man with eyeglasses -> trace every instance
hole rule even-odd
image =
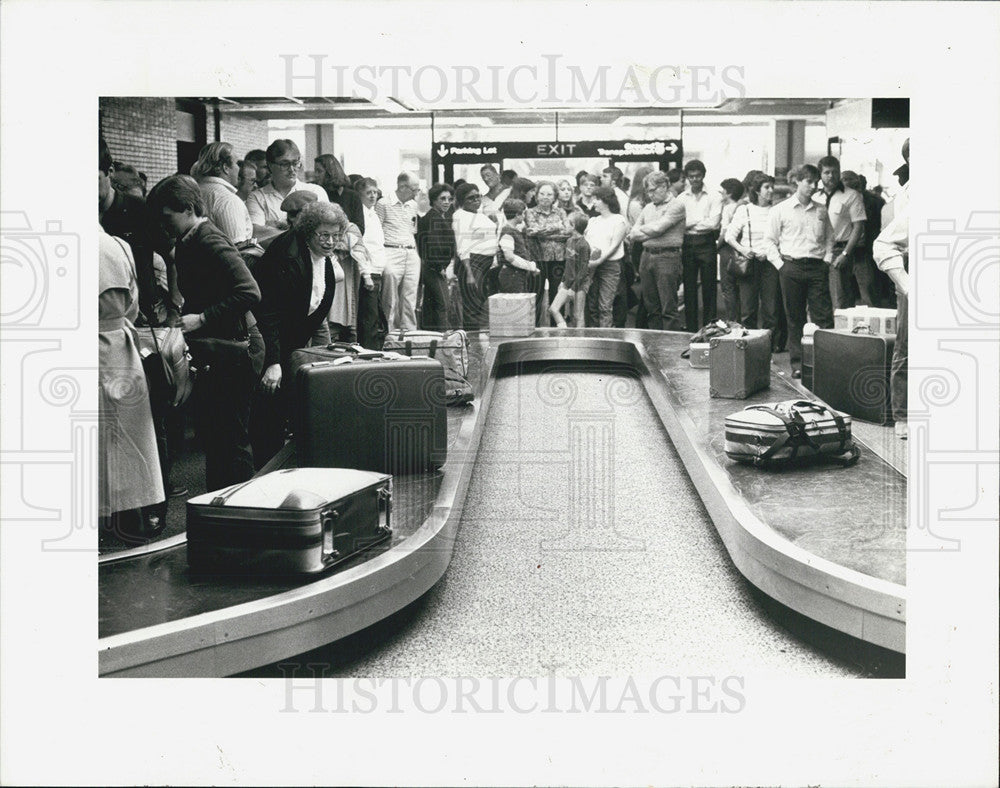
[[[415,237],[417,229],[417,209],[415,201],[421,190],[418,178],[411,173],[403,172],[397,176],[397,189],[379,200],[374,208],[383,227],[386,266],[391,272],[396,283],[395,307],[390,318],[393,330],[413,330],[417,329],[416,312],[416,300],[420,277],[421,261],[416,249]]]
[[[251,192],[246,202],[254,230],[254,235],[265,247],[275,237],[289,228],[288,216],[281,208],[281,204],[289,194],[299,191],[313,192],[319,202],[330,202],[326,192],[321,186],[298,180],[297,175],[301,168],[301,154],[296,144],[290,139],[280,139],[273,142],[266,150],[267,164],[270,174],[270,183]]]
[[[684,330],[684,323],[680,318],[677,295],[683,274],[682,255],[687,214],[684,204],[677,198],[685,189],[685,173],[679,169],[673,169],[668,172],[654,171],[645,177],[644,186],[650,201],[643,209],[630,233],[632,240],[644,244],[638,272],[642,290],[642,299],[648,314],[648,328],[656,330]]]

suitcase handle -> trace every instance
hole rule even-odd
[[[357,343],[351,343],[338,341],[329,343],[325,349],[329,351],[340,351],[349,352],[353,354],[359,354],[373,351],[368,351],[364,347]]]
[[[322,512],[321,516],[322,534],[322,548],[321,559],[324,564],[329,564],[339,559],[340,555],[339,551],[334,548],[334,530],[336,522],[339,518],[339,513],[336,509],[332,508]]]
[[[223,506],[228,499],[237,492],[251,483],[253,479],[228,487],[210,501],[210,505],[215,506]]]

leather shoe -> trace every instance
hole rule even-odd
[[[802,375],[801,370],[797,369],[793,370],[792,369],[791,377],[794,379],[801,379]]]

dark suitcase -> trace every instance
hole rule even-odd
[[[809,390],[813,390],[814,372],[814,344],[813,335],[802,336],[802,360],[801,377],[802,385]]]
[[[891,422],[890,373],[895,336],[891,335],[874,335],[867,333],[820,329],[814,333],[814,378],[812,392],[832,407],[859,419],[883,425]]]
[[[195,572],[277,574],[322,572],[391,536],[392,477],[385,474],[339,468],[296,468],[270,473],[222,490],[194,497],[187,502],[187,555],[189,567]]]
[[[770,330],[748,330],[743,336],[736,333],[711,338],[709,360],[710,396],[714,398],[729,398],[744,399],[759,391],[770,387],[771,344]]]
[[[442,364],[438,360],[365,350],[337,344],[326,348],[308,348],[294,351],[290,361],[294,383],[292,422],[299,467],[344,467],[398,474],[420,473],[440,467],[447,458],[446,386]]]

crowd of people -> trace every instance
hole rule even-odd
[[[717,317],[771,330],[773,352],[789,352],[794,377],[801,374],[801,341],[806,321],[832,328],[834,309],[856,305],[896,306],[898,259],[876,268],[882,201],[855,172],[842,172],[834,156],[793,170],[784,184],[760,170],[722,180],[719,192],[705,188],[706,167],[699,159],[665,172],[642,165],[629,181],[616,165],[569,179],[534,181],[487,163],[480,171],[481,182],[436,183],[424,195],[417,175],[403,171],[392,185],[347,173],[334,155],[316,157],[312,183],[302,179],[302,152],[287,138],[239,157],[230,143],[206,144],[190,172],[167,177],[148,190],[144,174],[114,159],[102,139],[100,153],[102,458],[106,460],[101,502],[102,521],[118,534],[148,537],[163,529],[166,497],[183,493],[170,480],[172,448],[184,435],[161,368],[141,354],[134,327],[173,326],[182,330],[199,372],[193,406],[205,452],[207,489],[214,490],[248,479],[280,449],[286,437],[291,352],[299,348],[342,340],[378,350],[389,330],[488,330],[487,298],[494,292],[535,294],[537,326],[625,327],[631,316],[638,328],[694,332]]]

